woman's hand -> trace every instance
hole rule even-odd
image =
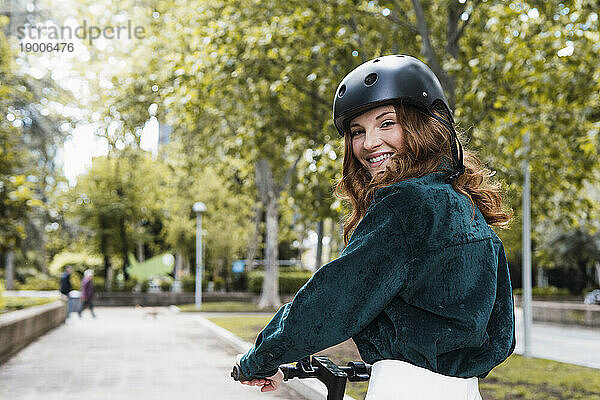
[[[284,378],[283,372],[279,368],[276,374],[270,377],[253,379],[249,381],[241,381],[239,382],[246,385],[255,386],[261,386],[261,392],[268,392],[276,390],[282,382]],[[244,354],[238,354],[236,361],[238,366],[243,355]]]

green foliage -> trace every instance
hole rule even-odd
[[[253,303],[235,301],[213,302],[209,302],[203,301],[201,307],[200,312],[262,312],[263,310],[259,309],[257,305]],[[182,312],[196,312],[195,304],[187,304],[178,306]]]
[[[171,172],[164,188],[164,203],[169,205],[162,220],[164,228],[162,233],[166,243],[184,257],[195,254],[196,226],[196,217],[192,211],[193,204],[197,201],[202,201],[208,207],[202,218],[204,257],[207,275],[220,274],[235,259],[243,258],[250,230],[252,199],[245,193],[236,191],[220,170],[212,166],[205,166],[201,168],[194,168],[191,174],[179,163],[186,162],[178,153],[181,149],[174,144],[172,148],[173,157],[167,161]]]
[[[105,289],[105,278],[102,276],[94,275],[92,278],[92,282],[94,286],[94,290],[97,292],[106,290]]]
[[[141,286],[140,288],[141,292],[146,293],[148,290],[150,282],[151,281],[147,279],[147,280],[142,281]]]
[[[76,187],[66,194],[69,215],[79,220],[80,224],[90,229],[93,234],[87,250],[91,253],[101,254],[105,257],[118,256],[121,260],[123,266],[128,264],[127,254],[133,243],[158,240],[157,234],[153,236],[149,230],[158,219],[161,212],[160,188],[163,181],[160,168],[155,165],[148,153],[127,150],[108,156],[95,158],[88,174],[79,177]]]
[[[93,269],[97,273],[101,268],[103,264],[103,261],[101,257],[81,252],[72,252],[66,250],[55,255],[49,265],[49,272],[54,275],[60,275],[63,271],[65,266],[68,265],[72,266],[74,271],[84,272],[87,269]]]
[[[461,48],[462,54],[455,64],[455,76],[463,83],[457,87],[457,118],[469,129],[471,143],[506,184],[517,217],[512,232],[501,236],[507,239],[508,255],[511,259],[518,257],[521,245],[519,223],[523,176],[521,163],[526,155],[530,159],[533,238],[534,246],[548,246],[548,232],[554,228],[568,229],[594,219],[599,209],[584,189],[585,181],[597,181],[598,165],[598,99],[600,74],[597,49],[598,31],[597,11],[591,1],[576,1],[567,6],[562,3],[547,2],[513,3],[491,3],[478,5],[470,17]],[[527,132],[530,138],[529,152],[524,149],[524,137]]]
[[[162,280],[160,283],[161,290],[164,292],[167,292],[171,290],[172,285],[172,281],[168,280]]]
[[[130,280],[124,281],[115,281],[113,282],[111,287],[111,291],[116,292],[124,292],[129,293],[133,292],[137,285],[138,285],[138,281],[133,278],[128,279]],[[104,291],[104,286],[103,286],[99,288]],[[104,285],[104,281],[102,281],[102,285]]]
[[[341,146],[330,120],[331,95],[343,75],[364,60],[383,54],[405,53],[423,57],[439,75],[455,108],[455,117],[468,132],[469,145],[492,168],[508,190],[517,218],[512,231],[503,233],[509,258],[515,259],[520,249],[519,209],[522,180],[523,136],[530,132],[534,241],[541,244],[548,225],[568,226],[595,215],[597,207],[581,191],[586,178],[593,182],[597,172],[599,66],[596,44],[598,40],[596,12],[592,1],[578,0],[567,8],[563,3],[422,2],[426,21],[420,21],[414,7],[421,2],[398,1],[393,3],[359,2],[312,3],[304,1],[264,2],[260,11],[245,0],[211,2],[193,1],[184,5],[201,11],[194,13],[176,12],[183,4],[175,2],[158,6],[162,18],[151,26],[159,36],[176,38],[167,44],[157,42],[147,54],[153,55],[129,82],[123,77],[117,98],[131,121],[144,112],[151,101],[159,105],[157,113],[175,127],[174,136],[181,140],[186,159],[216,164],[223,160],[222,175],[244,179],[243,185],[252,188],[252,169],[263,157],[269,163],[276,189],[287,191],[293,200],[282,205],[299,211],[306,225],[329,216],[339,216],[341,206],[333,202],[328,189],[341,170]],[[297,159],[299,171],[291,186],[285,186],[285,178]],[[160,91],[152,94],[147,77],[152,76]],[[428,32],[421,31],[421,22],[428,24]],[[194,26],[186,32],[176,26]],[[177,56],[185,48],[185,57]]]
[[[3,310],[5,306],[6,302],[5,298],[3,297],[3,293],[5,289],[2,281],[0,281],[0,310]]]
[[[0,252],[4,252],[9,249],[13,249],[26,237],[25,226],[25,217],[35,202],[38,206],[40,201],[35,201],[32,192],[33,185],[22,172],[26,165],[25,160],[30,156],[27,148],[22,145],[23,133],[16,121],[22,122],[19,114],[14,106],[15,98],[22,97],[17,88],[19,81],[13,72],[14,63],[12,59],[13,55],[4,34],[0,31],[0,78],[2,82],[0,89],[0,137],[0,207],[2,211],[0,215]]]
[[[225,289],[225,279],[221,277],[217,277],[213,282],[214,282],[214,289],[217,290]]]
[[[184,276],[181,280],[182,284],[182,288],[184,292],[195,292],[195,276]]]
[[[91,61],[75,65],[71,73],[88,80],[90,95],[78,105],[94,125],[95,133],[108,142],[109,156],[95,158],[91,169],[66,196],[55,193],[61,178],[51,173],[54,151],[72,127],[58,129],[59,114],[45,106],[63,96],[50,79],[34,80],[16,75],[15,56],[4,37],[0,37],[0,110],[0,143],[0,248],[14,248],[18,243],[37,252],[48,222],[58,223],[59,230],[47,232],[49,258],[71,246],[73,241],[89,252],[126,265],[126,253],[140,242],[152,255],[171,250],[189,263],[195,248],[195,220],[190,206],[200,199],[210,208],[204,217],[206,275],[223,277],[229,285],[231,260],[244,258],[253,227],[250,223],[251,209],[258,199],[256,164],[265,160],[273,176],[271,192],[280,196],[279,243],[301,241],[303,233],[289,229],[291,221],[308,229],[327,217],[337,221],[344,208],[332,199],[330,189],[341,170],[342,143],[331,123],[331,96],[344,74],[368,58],[391,53],[413,54],[428,62],[439,76],[455,109],[455,118],[467,132],[469,148],[477,150],[507,189],[516,217],[512,230],[500,232],[510,260],[517,260],[521,245],[519,224],[525,132],[530,136],[529,160],[532,177],[532,202],[534,263],[547,266],[563,259],[544,250],[553,248],[546,233],[553,229],[567,231],[598,219],[598,202],[591,202],[583,188],[586,182],[597,182],[600,87],[597,4],[590,0],[566,2],[452,2],[434,1],[356,2],[262,1],[260,7],[248,0],[170,0],[151,3],[126,0],[117,3],[96,2],[93,13],[86,2],[54,11],[60,19],[74,13],[94,25],[120,24],[121,12],[147,28],[148,40],[112,43],[110,64],[104,64],[104,50],[88,45]],[[161,145],[157,156],[140,150],[141,131],[151,117],[174,128],[168,146]],[[37,199],[45,199],[46,206],[35,230],[30,222]],[[426,20],[420,20],[415,6],[422,5]],[[13,121],[25,121],[32,118],[31,126],[18,126]],[[23,71],[30,59],[22,57]]]
[[[600,262],[600,232],[592,233],[588,229],[579,228],[572,230],[566,231],[558,235],[554,240],[550,241],[550,246],[545,252],[548,263],[551,267],[559,267],[570,270],[565,279],[564,286],[569,287],[572,292],[580,293],[585,288],[595,285],[598,278],[594,276],[594,266]],[[560,275],[560,271],[548,271],[553,273],[552,275]]]
[[[19,310],[30,307],[46,304],[53,302],[58,299],[54,298],[42,297],[44,298],[30,297],[4,296],[4,305],[0,304],[0,313],[5,313],[7,312]]]
[[[15,290],[59,290],[59,282],[57,278],[46,277],[41,274],[37,276],[31,276],[26,278],[24,283],[15,282]]]
[[[55,209],[47,203],[64,179],[55,159],[66,136],[67,118],[62,113],[73,98],[51,78],[50,68],[38,68],[38,57],[30,58],[25,53],[21,53],[5,33],[10,31],[7,27],[12,17],[25,21],[18,13],[5,15],[0,15],[0,211],[0,252],[4,253],[9,249],[27,256],[28,260],[41,260],[39,267],[45,264],[45,236],[47,228],[54,228],[59,216]],[[33,25],[40,14],[37,10],[27,15],[27,21]],[[46,22],[51,15],[46,14],[43,18]]]
[[[313,273],[310,271],[301,271],[285,272],[279,271],[279,293],[286,295],[293,295],[309,280]],[[254,293],[261,293],[262,285],[264,275],[264,271],[253,271],[248,274],[248,290]]]

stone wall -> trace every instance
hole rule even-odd
[[[600,305],[591,305],[568,303],[546,302],[542,302],[532,301],[532,317],[535,322],[546,322],[557,323],[567,325],[578,325],[590,327],[600,328]]]
[[[0,364],[2,364],[18,351],[48,331],[64,323],[67,313],[66,303],[60,299],[51,303],[12,312],[0,315]]]
[[[195,302],[195,294],[192,292],[183,292],[179,293],[171,292],[149,293],[106,292],[98,292],[96,300],[94,303],[97,306],[162,306],[190,304]],[[227,301],[233,301],[256,302],[258,297],[254,294],[242,292],[211,292],[213,293],[202,292],[202,302]]]
[[[547,322],[568,325],[577,325],[589,327],[600,327],[600,305],[584,305],[582,300],[576,301],[538,301],[537,299],[532,302],[532,318],[534,322]],[[514,296],[515,303],[516,307],[522,308],[522,303],[521,296]]]

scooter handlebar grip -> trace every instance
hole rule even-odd
[[[284,377],[284,381],[294,378],[297,376],[297,367],[294,366],[289,364],[284,364],[279,367],[283,373]]]
[[[231,377],[236,381],[249,381],[252,379],[243,375],[241,368],[239,365],[235,365],[231,373]]]

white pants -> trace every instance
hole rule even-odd
[[[478,378],[459,378],[442,375],[406,362],[395,360],[384,360],[373,363],[367,394],[365,400],[482,400],[478,388]]]

